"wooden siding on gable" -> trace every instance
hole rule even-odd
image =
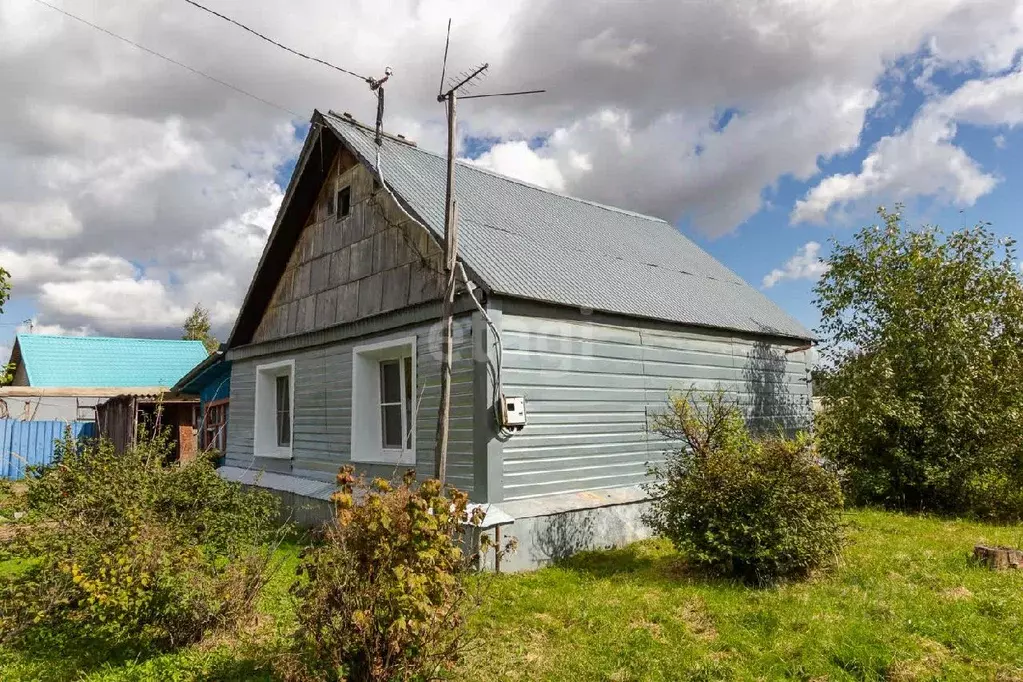
[[[408,220],[387,193],[378,186],[373,175],[346,150],[342,150],[331,163],[331,169],[254,335],[254,343],[325,328],[440,298],[443,290],[442,259],[440,248],[422,227]],[[348,216],[328,215],[328,204],[336,201],[337,191],[347,186],[352,194]]]
[[[433,477],[436,418],[439,401],[442,330],[438,321],[297,351],[233,361],[231,380],[231,408],[226,459],[226,465],[295,475],[332,482],[340,466],[350,463],[353,347],[361,344],[415,336],[417,340],[417,385],[414,400],[419,402],[416,423],[416,469],[420,478]],[[258,365],[288,359],[295,360],[293,436],[293,460],[253,459],[253,442],[256,369]],[[471,316],[463,315],[455,320],[448,475],[448,482],[467,492],[473,489],[473,372]],[[392,477],[408,467],[355,463],[356,468],[372,476]]]
[[[779,427],[790,431],[807,424],[810,414],[807,352],[786,353],[794,345],[782,346],[719,332],[666,331],[504,313],[502,320],[504,394],[526,397],[527,427],[504,444],[502,476],[504,500],[639,484],[647,479],[647,463],[660,461],[668,444],[646,429],[651,416],[665,407],[669,389],[685,390],[693,386],[704,391],[723,389],[743,407],[753,428],[770,430]]]

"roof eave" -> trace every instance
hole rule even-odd
[[[774,338],[813,344],[819,341],[808,330],[805,335],[788,332],[771,328],[759,331],[734,327],[693,322],[685,322],[658,317],[618,311],[596,307],[587,307],[587,309],[597,313],[629,319],[658,323],[667,325],[705,330]],[[519,294],[496,291],[492,294],[499,298],[526,301],[563,309],[582,309],[582,307],[571,304],[557,302],[546,299],[529,297]]]
[[[290,209],[301,179],[305,173],[308,161],[316,144],[322,137],[324,127],[323,116],[318,110],[314,110],[310,123],[310,129],[300,154],[272,228],[247,290],[227,343],[226,348],[232,348],[250,339],[241,340],[240,336],[243,324],[248,322],[245,315],[253,313],[249,310],[260,275],[266,264],[269,255],[280,232],[282,224]]]
[[[221,362],[225,361],[225,353],[226,347],[223,343],[220,348],[212,353],[205,359],[194,367],[171,387],[171,390],[175,392],[187,393],[192,391],[186,390],[189,385],[198,379],[210,369]]]

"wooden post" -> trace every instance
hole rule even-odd
[[[444,338],[442,347],[441,388],[435,447],[435,477],[443,484],[446,479],[447,454],[449,435],[449,421],[451,386],[451,368],[453,353],[453,314],[456,285],[455,264],[457,253],[457,225],[455,213],[454,185],[456,112],[456,90],[452,89],[447,96],[447,115],[448,131],[444,258],[445,272],[447,279],[443,302],[442,321],[444,329]]]

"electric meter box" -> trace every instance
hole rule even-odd
[[[523,397],[519,396],[502,396],[501,401],[501,422],[503,427],[510,430],[521,430],[526,424],[525,401]]]

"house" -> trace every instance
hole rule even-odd
[[[669,388],[724,389],[741,401],[753,425],[794,429],[809,419],[809,331],[663,220],[558,194],[459,161],[455,170],[458,201],[458,254],[480,308],[463,289],[456,302],[448,482],[467,491],[519,539],[519,550],[505,565],[511,571],[535,566],[583,548],[618,544],[642,537],[647,463],[660,459],[664,444],[646,430],[650,415],[663,407]],[[377,148],[373,131],[346,115],[314,113],[302,152],[228,344],[231,373],[231,424],[222,476],[279,491],[296,508],[321,513],[339,466],[351,463],[371,476],[390,476],[410,466],[422,477],[432,476],[441,365],[441,250],[446,160],[400,137],[385,135]],[[498,425],[503,396],[522,398],[526,424],[519,432]]]
[[[231,362],[226,359],[223,345],[188,372],[170,390],[182,395],[198,396],[199,402],[193,420],[196,429],[197,447],[203,451],[214,450],[222,455],[226,450],[226,445],[230,390]]]
[[[193,406],[198,399],[174,394],[167,390],[207,354],[201,341],[18,334],[10,357],[14,367],[12,386],[0,388],[0,398],[6,405],[8,414],[15,419],[34,420],[96,421],[99,433],[111,438],[119,448],[134,441],[140,423],[172,427],[174,438],[180,443],[190,443]]]

